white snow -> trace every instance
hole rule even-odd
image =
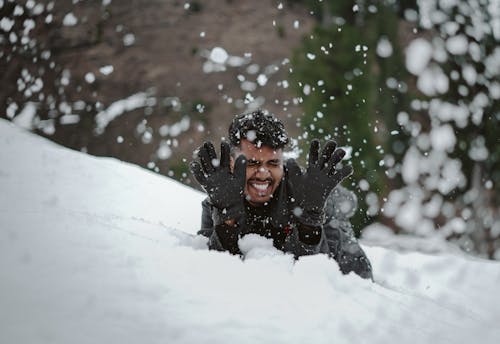
[[[457,55],[465,54],[467,52],[468,48],[468,41],[465,35],[458,35],[448,38],[446,41],[446,47],[448,51],[452,54]]]
[[[6,114],[7,118],[12,119],[15,115],[18,109],[18,105],[14,102],[13,102],[9,104],[6,110]]]
[[[165,160],[169,158],[172,154],[172,151],[169,145],[164,141],[162,141],[156,153],[156,156],[161,160]]]
[[[16,5],[16,7],[14,9],[13,15],[16,16],[20,16],[24,14],[24,10],[22,6]]]
[[[59,118],[60,123],[63,125],[75,124],[79,122],[80,121],[80,117],[79,115],[69,114],[65,114]]]
[[[15,21],[7,17],[3,17],[0,21],[0,27],[3,31],[8,32],[10,31],[15,23]]]
[[[273,248],[269,241],[254,235],[240,239],[240,246],[246,254],[244,260],[226,253],[207,251],[205,238],[191,235],[199,229],[202,195],[172,180],[115,159],[94,157],[66,149],[26,132],[4,120],[0,120],[0,277],[0,343],[188,343],[331,343],[467,343],[480,339],[481,343],[497,343],[500,333],[497,324],[500,313],[500,300],[497,289],[500,279],[500,263],[471,258],[441,244],[430,254],[414,251],[419,248],[428,248],[432,243],[423,239],[400,238],[382,230],[372,231],[372,239],[367,236],[365,249],[372,263],[375,282],[364,280],[353,274],[343,276],[334,262],[323,255],[304,257],[297,261]]]
[[[27,102],[24,107],[21,111],[13,120],[14,123],[18,126],[25,129],[29,130],[33,129],[34,125],[34,120],[37,111],[35,103],[31,102]]]
[[[445,151],[452,152],[455,146],[456,142],[456,137],[452,126],[446,123],[445,125],[433,127],[430,132],[430,137],[433,148],[439,151]]]
[[[304,84],[303,91],[304,95],[309,95],[311,92],[311,86],[307,84],[305,86]]]
[[[14,33],[16,32],[10,32],[9,37],[9,41],[14,44],[15,43],[17,42],[18,38],[16,34]]]
[[[469,149],[468,154],[471,159],[477,161],[485,161],[489,156],[489,152],[485,145],[485,141],[483,136],[479,136],[473,140]]]
[[[431,44],[426,40],[421,38],[417,38],[411,42],[408,46],[406,50],[406,66],[409,72],[415,75],[419,75],[427,66],[432,56],[433,49]]]
[[[376,51],[377,55],[383,58],[386,58],[391,56],[393,52],[393,48],[391,42],[386,38],[388,37],[381,37],[378,42],[377,44]]]
[[[468,122],[469,112],[468,107],[461,105],[457,105],[439,100],[440,99],[431,99],[429,107],[429,114],[432,118],[436,118],[443,122],[454,120],[457,127],[462,128],[466,126]]]
[[[91,72],[89,72],[85,74],[84,78],[86,82],[90,84],[94,83],[96,79],[94,74]]]
[[[250,234],[238,240],[238,245],[241,251],[244,255],[246,259],[259,258],[277,256],[281,256],[280,252],[273,246],[273,241],[271,240],[256,234]]]
[[[104,75],[108,75],[112,73],[114,70],[114,69],[113,65],[108,65],[104,66],[99,69],[100,73]]]
[[[214,63],[223,64],[226,62],[229,56],[225,49],[224,49],[220,47],[215,47],[211,50],[210,55],[210,57],[209,57]]]
[[[493,36],[494,36],[496,40],[500,40],[500,0],[491,0],[488,7],[488,11],[490,15],[490,22],[492,30]]]
[[[417,82],[417,86],[425,95],[432,96],[438,94],[443,94],[447,92],[449,88],[449,79],[439,66],[435,65],[431,65],[430,67],[423,70],[419,76]]]
[[[98,132],[103,132],[109,123],[117,117],[122,115],[124,113],[139,108],[146,106],[148,102],[148,97],[146,93],[141,92],[130,96],[127,98],[115,101],[106,109],[98,113],[95,118],[96,124],[96,128]]]
[[[403,160],[402,169],[402,175],[403,179],[406,184],[412,184],[417,182],[419,175],[419,159],[420,155],[416,147],[412,146],[406,152]]]
[[[207,60],[203,64],[202,68],[204,73],[222,72],[227,70],[227,67],[241,67],[251,62],[250,61],[251,54],[245,52],[245,57],[229,55],[225,49],[220,47],[215,47],[210,50],[205,50],[201,52],[201,56],[205,57]]]
[[[75,26],[78,22],[78,20],[72,12],[68,12],[63,19],[63,25],[66,26]]]
[[[259,74],[259,76],[257,78],[257,82],[259,85],[260,86],[265,86],[268,80],[267,76],[263,74]]]
[[[189,116],[184,116],[180,121],[176,122],[171,125],[163,125],[159,128],[159,132],[162,137],[168,136],[172,137],[176,137],[186,131],[190,128],[191,121]]]
[[[123,40],[124,47],[125,46],[131,46],[135,43],[136,39],[134,34],[132,33],[128,33],[124,35],[122,40]]]
[[[477,73],[475,69],[472,65],[468,64],[467,64],[462,67],[462,74],[464,79],[467,83],[467,84],[471,86],[475,84],[477,79]]]

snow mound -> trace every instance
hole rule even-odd
[[[276,249],[273,245],[272,239],[269,239],[256,234],[248,234],[238,240],[238,245],[245,259],[252,258],[259,258],[272,256],[283,255],[283,252]]]
[[[464,343],[481,339],[481,343],[496,343],[500,335],[496,322],[500,315],[500,298],[496,290],[500,280],[500,264],[449,253],[431,255],[414,252],[400,253],[389,248],[365,247],[374,267],[375,284],[352,274],[344,276],[333,261],[324,255],[304,257],[295,262],[292,257],[275,250],[267,240],[252,235],[242,239],[239,244],[246,253],[244,260],[224,252],[211,252],[206,249],[206,238],[193,235],[198,229],[203,195],[169,179],[115,159],[93,157],[62,148],[0,119],[0,343],[227,343],[236,341],[242,343],[402,343]]]

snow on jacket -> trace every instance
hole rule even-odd
[[[357,199],[354,193],[338,185],[328,197],[325,207],[325,220],[321,228],[311,228],[302,224],[296,217],[292,216],[285,224],[281,218],[278,222],[270,216],[273,208],[272,200],[270,205],[265,207],[256,207],[246,204],[246,223],[237,228],[227,225],[219,220],[219,210],[211,204],[208,197],[202,203],[203,208],[201,229],[198,233],[209,238],[209,249],[221,251],[228,251],[234,254],[241,254],[238,245],[238,239],[246,234],[255,233],[273,239],[273,246],[285,252],[291,253],[297,258],[301,256],[322,253],[327,254],[336,260],[342,272],[346,274],[352,271],[364,278],[372,278],[372,272],[370,262],[356,239],[349,219],[354,215],[357,207]]]

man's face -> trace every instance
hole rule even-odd
[[[240,145],[236,150],[236,157],[241,154],[245,156],[247,160],[245,194],[249,203],[255,206],[260,206],[269,201],[280,183],[284,173],[283,166],[283,149],[274,149],[268,146],[264,146],[258,147],[253,143],[243,138]],[[233,169],[234,159],[231,159],[231,169]]]

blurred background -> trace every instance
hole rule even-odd
[[[360,206],[352,221],[358,234],[372,227],[371,240],[387,240],[389,232],[416,238],[437,238],[452,243],[463,250],[482,257],[500,260],[500,136],[500,0],[403,0],[399,1],[293,0],[286,1],[214,0],[183,1],[165,0],[66,0],[62,1],[0,0],[0,116],[67,147],[94,155],[116,157],[198,188],[187,170],[193,151],[205,140],[219,141],[234,114],[262,108],[274,113],[284,121],[293,140],[292,147],[304,158],[311,138],[336,139],[346,150],[356,173],[343,184],[356,193]]]

